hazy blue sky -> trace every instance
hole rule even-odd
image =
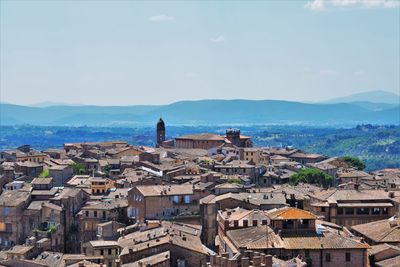
[[[79,1],[1,1],[1,101],[22,104],[30,104],[45,101],[109,105],[150,104],[170,103],[179,100],[221,98],[308,100],[315,101],[369,90],[384,90],[398,93],[400,88],[399,67],[400,10],[398,1],[378,0],[342,0],[318,1],[271,1],[193,2]]]

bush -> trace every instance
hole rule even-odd
[[[357,170],[361,170],[365,169],[366,166],[364,162],[363,162],[359,159],[356,157],[346,156],[339,158],[349,164],[350,166],[356,168]]]
[[[39,174],[39,178],[45,178],[49,177],[49,169],[43,169],[43,171]]]
[[[71,166],[73,170],[74,174],[79,175],[80,174],[84,174],[86,170],[85,171],[85,167],[84,164],[80,163],[73,163]]]
[[[290,182],[295,185],[299,184],[300,183],[319,184],[324,186],[327,187],[331,185],[333,178],[333,177],[325,173],[318,169],[313,168],[309,168],[307,169],[303,169],[298,172],[290,177]]]
[[[228,183],[233,184],[241,184],[241,180],[237,178],[229,178],[228,181]]]

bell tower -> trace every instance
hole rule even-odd
[[[156,130],[156,139],[157,137],[156,143],[156,147],[161,147],[163,142],[165,141],[165,124],[161,117],[157,123]]]

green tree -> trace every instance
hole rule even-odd
[[[346,156],[339,158],[344,161],[350,165],[358,170],[362,170],[366,168],[366,167],[365,163],[360,160],[359,158],[350,156]]]
[[[228,183],[233,184],[241,184],[241,180],[238,178],[229,178],[228,181]]]
[[[43,171],[39,174],[39,178],[45,178],[49,177],[49,169],[45,168],[47,169],[43,169]]]
[[[111,168],[112,170],[111,165],[106,165],[103,170],[107,177],[108,175],[109,177],[109,175]]]
[[[331,185],[333,178],[333,177],[325,173],[318,169],[314,168],[308,168],[306,169],[302,169],[298,172],[294,174],[290,177],[290,182],[295,185],[296,185],[300,183],[319,184],[325,186],[323,187],[327,187]]]
[[[84,174],[86,170],[84,164],[80,163],[75,163],[71,164],[71,166],[75,175]]]

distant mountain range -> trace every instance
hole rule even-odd
[[[0,125],[18,125],[22,124],[60,126],[130,126],[153,125],[161,115],[168,125],[241,125],[268,124],[352,126],[358,124],[400,124],[400,107],[399,103],[366,101],[364,96],[360,97],[350,96],[342,99],[343,103],[308,103],[274,100],[213,100],[181,101],[166,105],[153,106],[149,105],[123,106],[93,106],[53,105],[41,107],[24,106],[9,104],[0,104]],[[385,99],[376,97],[378,101]]]
[[[329,104],[340,103],[363,102],[380,103],[391,104],[395,105],[399,105],[400,101],[400,95],[395,94],[390,92],[379,90],[375,90],[377,91],[373,91],[358,93],[347,96],[335,98],[322,102],[325,103]]]

